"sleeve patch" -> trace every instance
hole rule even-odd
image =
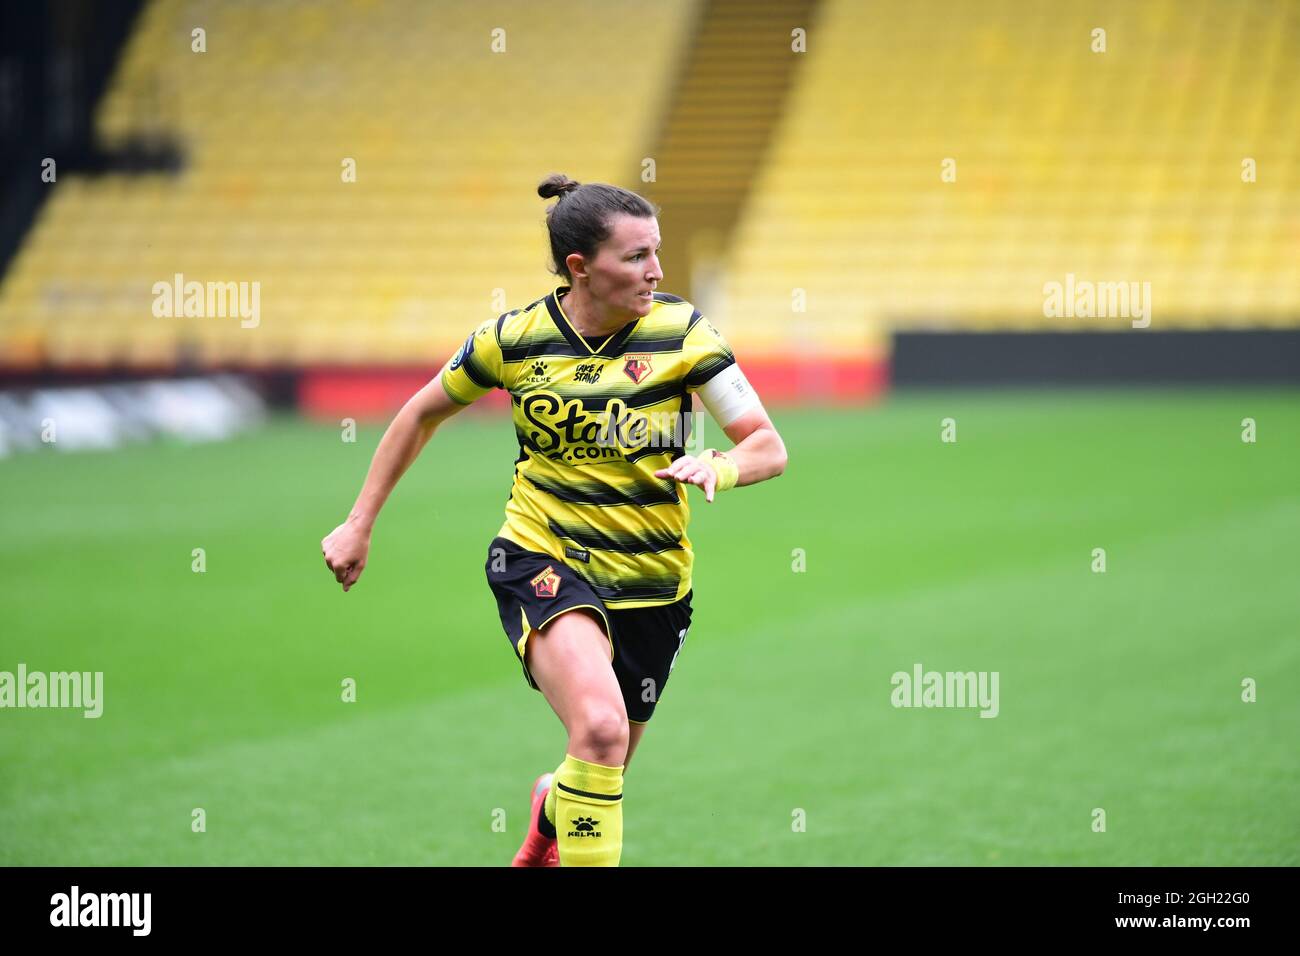
[[[460,367],[473,351],[476,335],[476,333],[471,333],[453,357],[450,363],[450,370],[455,371]]]

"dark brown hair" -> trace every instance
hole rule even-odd
[[[561,174],[553,174],[542,181],[537,190],[539,196],[545,199],[559,196],[559,200],[547,210],[547,222],[553,263],[552,272],[573,282],[565,261],[568,255],[576,252],[586,257],[594,256],[599,245],[609,237],[611,218],[620,213],[645,218],[656,216],[659,211],[640,195],[616,186],[602,183],[581,184]]]

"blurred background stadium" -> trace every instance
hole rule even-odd
[[[481,574],[484,548],[499,524],[515,447],[499,403],[485,402],[440,430],[381,518],[367,575],[345,598],[321,564],[317,542],[346,515],[388,416],[437,370],[475,325],[552,290],[538,181],[551,172],[634,188],[662,207],[664,290],[691,299],[730,340],[787,441],[790,473],[695,514],[696,619],[671,686],[628,775],[626,864],[1295,864],[1300,858],[1300,782],[1294,752],[1300,670],[1300,7],[1289,0],[996,1],[662,0],[656,3],[369,0],[96,3],[7,4],[0,13],[0,516],[0,669],[103,671],[104,715],[0,709],[0,862],[7,864],[419,863],[501,865],[521,838],[529,782],[561,756],[563,731],[538,695],[524,689]],[[890,676],[914,665],[1001,673],[1000,716],[892,708]],[[257,284],[258,315],[158,313],[158,283]],[[685,789],[718,798],[712,816],[682,817],[675,803]],[[1100,290],[1054,311],[1052,287]]]

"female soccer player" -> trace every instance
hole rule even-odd
[[[508,391],[520,450],[504,524],[489,547],[485,569],[504,628],[530,686],[541,691],[567,730],[567,752],[558,769],[534,782],[528,834],[513,863],[517,866],[618,865],[622,843],[622,778],[684,642],[691,615],[692,547],[685,533],[690,511],[685,486],[696,485],[711,503],[716,493],[780,475],[788,460],[783,443],[720,333],[687,301],[655,290],[662,277],[657,256],[660,240],[655,208],[639,195],[608,184],[581,184],[555,174],[538,186],[541,198],[559,197],[546,215],[556,274],[569,282],[542,298],[479,326],[433,380],[404,404],[379,443],[362,490],[347,520],[321,541],[326,564],[347,592],[365,567],[374,520],[397,482],[442,422],[495,387]],[[692,396],[697,394],[735,447],[725,453],[709,448],[697,457],[684,453]]]

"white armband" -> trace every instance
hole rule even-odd
[[[762,407],[760,399],[748,382],[738,365],[733,363],[699,388],[697,392],[706,408],[720,427],[725,428],[748,411]]]

